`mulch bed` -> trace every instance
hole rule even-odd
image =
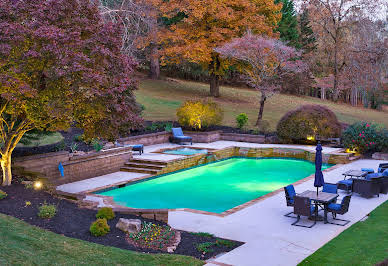
[[[67,200],[57,198],[46,192],[27,188],[23,185],[16,182],[12,186],[0,188],[8,194],[8,197],[0,201],[0,212],[17,218],[23,220],[28,223],[50,231],[70,237],[113,247],[147,253],[168,253],[164,251],[155,250],[133,246],[126,241],[126,235],[120,230],[114,227],[120,218],[137,219],[144,221],[152,222],[159,225],[165,225],[165,223],[142,218],[132,215],[116,213],[116,217],[108,222],[112,231],[105,236],[101,237],[95,237],[90,234],[89,229],[92,222],[96,220],[95,216],[97,212],[93,210],[81,208],[76,204]],[[223,246],[214,246],[213,252],[203,254],[196,249],[196,245],[205,242],[216,242],[217,238],[213,237],[206,237],[194,235],[188,232],[181,231],[181,242],[173,254],[178,254],[191,256],[205,260],[223,252],[227,252],[243,244],[239,242],[235,242],[235,246],[231,248]],[[37,217],[38,207],[45,203],[57,205],[57,213],[53,218],[48,220]],[[25,206],[27,201],[31,202],[31,205]]]

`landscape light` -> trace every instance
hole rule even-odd
[[[41,189],[43,185],[41,181],[36,181],[36,183],[35,181],[33,185],[36,190]]]
[[[313,136],[309,136],[311,135],[307,136],[307,140],[312,141],[316,140],[315,139],[315,137]]]

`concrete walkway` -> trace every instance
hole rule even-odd
[[[342,217],[352,221],[345,227],[318,222],[312,229],[292,226],[290,225],[295,219],[282,216],[293,209],[286,206],[284,193],[279,193],[242,210],[223,218],[181,211],[169,212],[169,224],[176,229],[199,232],[208,232],[220,237],[241,241],[247,243],[240,247],[215,259],[216,263],[221,263],[233,265],[255,266],[260,265],[296,265],[351,225],[366,216],[374,209],[388,199],[388,195],[382,194],[378,197],[366,199],[354,194],[351,200],[349,212]],[[369,160],[359,160],[325,173],[325,181],[334,183],[342,179],[342,173],[350,169],[359,169],[363,167],[371,167],[377,170],[378,164],[385,161]],[[314,190],[312,179],[295,187],[297,194],[306,190]],[[340,199],[346,194],[340,191]],[[302,220],[309,224],[308,220]]]

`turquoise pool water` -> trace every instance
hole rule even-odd
[[[118,204],[129,207],[135,208],[152,209],[167,208],[171,209],[178,208],[187,208],[217,213],[221,213],[227,210],[264,195],[304,178],[315,172],[315,165],[308,161],[293,159],[275,159],[271,158],[265,159],[233,158],[186,170],[173,173],[137,183],[128,185],[125,187],[98,193],[97,194],[113,197],[114,201]],[[324,164],[322,169],[328,168],[333,165]]]
[[[203,154],[207,154],[208,152],[209,151],[205,149],[201,149],[185,148],[181,148],[173,150],[167,150],[162,152],[166,154],[181,155],[188,155]]]

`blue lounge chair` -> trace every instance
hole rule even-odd
[[[295,190],[293,185],[289,185],[285,187],[284,188],[285,194],[287,206],[294,206],[294,198],[296,194]],[[292,212],[286,214],[283,216],[290,217],[294,217],[290,215],[294,213]]]
[[[188,136],[184,136],[183,132],[181,128],[172,128],[172,133],[173,135],[171,140],[175,143],[180,144],[187,142],[190,142],[191,146],[192,144],[192,138]]]
[[[340,204],[334,203],[329,204],[328,207],[328,212],[331,212],[333,216],[334,221],[335,220],[345,222],[340,224],[339,223],[329,222],[329,223],[337,225],[344,226],[350,222],[349,220],[344,220],[336,218],[337,213],[338,214],[342,215],[348,212],[351,196],[349,195],[343,198]]]

